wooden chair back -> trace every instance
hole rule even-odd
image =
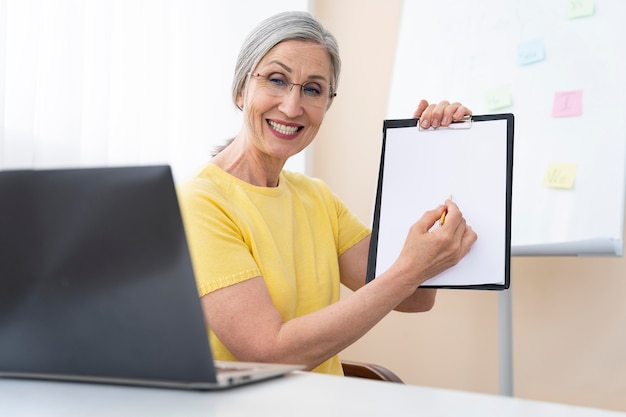
[[[382,366],[373,364],[358,362],[342,360],[342,365],[345,377],[355,377],[364,378],[397,383],[405,383],[394,372]]]

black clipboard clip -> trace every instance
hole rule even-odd
[[[436,128],[432,127],[426,128],[422,128],[418,122],[419,131],[433,131],[441,129],[470,129],[472,126],[472,115],[466,115],[460,119],[456,119],[452,121],[450,125],[446,127],[441,126]]]

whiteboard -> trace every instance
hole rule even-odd
[[[512,223],[512,255],[622,255],[625,190],[626,186],[626,49],[623,45],[626,35],[626,2],[618,0],[523,0],[483,0],[479,3],[456,0],[421,2],[406,0],[404,4],[388,108],[388,119],[402,118],[416,106],[419,99],[425,98],[432,102],[444,99],[460,101],[472,109],[474,114],[515,113],[515,132]]]

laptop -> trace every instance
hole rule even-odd
[[[213,361],[206,326],[197,290],[170,166],[143,166],[138,167],[122,167],[0,171],[0,377],[78,381],[205,390],[228,387],[285,375],[301,366]]]

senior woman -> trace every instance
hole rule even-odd
[[[466,223],[457,206],[449,200],[423,214],[409,230],[401,253],[391,267],[366,286],[365,281],[370,232],[327,187],[322,181],[282,169],[287,159],[304,149],[313,141],[337,91],[340,61],[336,40],[319,21],[306,12],[286,12],[266,19],[246,38],[237,61],[233,86],[233,101],[243,112],[243,122],[239,132],[193,179],[180,186],[180,199],[202,306],[209,326],[210,339],[216,359],[301,364],[314,371],[342,375],[339,352],[360,338],[392,310],[419,312],[432,309],[437,290],[418,288],[424,281],[454,265],[469,251],[477,236]],[[430,105],[423,99],[414,114],[425,127],[445,125],[472,112],[458,103]],[[448,212],[445,225],[429,232],[444,210]],[[340,300],[340,283],[354,291]]]

